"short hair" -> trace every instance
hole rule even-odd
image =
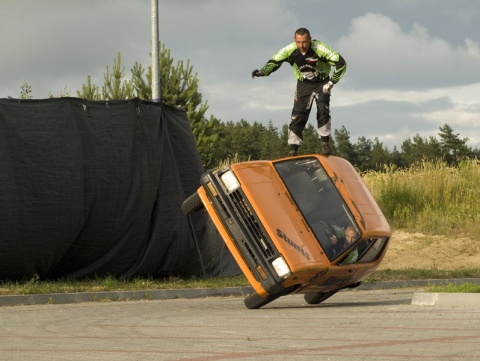
[[[309,39],[311,36],[309,30],[305,28],[300,28],[296,30],[295,35],[297,35],[297,34],[302,36],[304,35],[308,35]]]
[[[353,230],[351,231],[355,232],[356,236],[354,237],[358,237],[359,235],[359,233],[357,229],[352,225],[348,225],[345,230],[345,232],[348,230]]]

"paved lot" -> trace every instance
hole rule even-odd
[[[197,360],[334,360],[338,361],[365,360],[480,360],[480,308],[448,306],[424,306],[411,304],[413,292],[402,290],[343,291],[318,306],[308,306],[301,296],[285,296],[258,310],[246,310],[242,298],[234,297],[164,300],[17,306],[0,307],[0,360]]]

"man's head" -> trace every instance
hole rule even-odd
[[[310,49],[310,46],[311,38],[309,30],[305,28],[301,28],[295,31],[294,40],[297,46],[297,48],[300,52],[305,53]]]
[[[358,233],[353,226],[347,226],[347,228],[345,230],[345,239],[346,245],[350,246],[351,245],[355,242],[358,237]]]

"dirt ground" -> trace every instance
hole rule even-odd
[[[432,236],[419,233],[409,233],[398,231],[394,231],[386,254],[384,259],[380,265],[378,270],[387,269],[405,269],[409,268],[426,269],[436,269],[449,270],[475,267],[476,268],[480,267],[480,240],[475,240],[461,235],[455,239],[449,238],[442,236]]]

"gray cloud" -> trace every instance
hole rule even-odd
[[[332,101],[332,118],[334,127],[346,126],[354,140],[359,136],[376,137],[390,147],[419,132],[423,136],[438,134],[438,126],[446,122],[464,137],[469,137],[471,146],[480,147],[480,111],[477,96],[480,91],[480,53],[478,27],[480,8],[474,0],[411,0],[407,1],[387,0],[338,0],[334,2],[325,0],[183,0],[179,1],[159,0],[159,29],[161,41],[170,49],[174,60],[190,61],[199,79],[200,91],[209,104],[209,113],[224,121],[272,122],[279,129],[289,122],[295,83],[290,67],[286,64],[270,77],[252,80],[249,72],[260,67],[279,49],[293,40],[293,32],[300,27],[308,27],[314,36],[330,45],[347,59],[348,69],[342,81],[335,86]],[[22,82],[26,81],[32,86],[34,98],[47,97],[49,90],[56,94],[65,87],[75,95],[90,74],[95,83],[102,84],[106,65],[111,66],[119,51],[127,73],[136,61],[148,66],[150,62],[150,0],[3,0],[0,15],[0,42],[2,46],[2,65],[0,69],[0,96],[19,96]],[[309,122],[315,125],[313,113]]]
[[[339,128],[343,125],[349,130],[352,136],[352,142],[355,142],[360,135],[372,140],[376,137],[390,149],[397,144],[397,148],[405,140],[414,135],[419,134],[423,137],[434,136],[438,133],[438,129],[441,124],[437,124],[433,122],[426,122],[421,119],[420,115],[433,109],[450,109],[451,107],[447,99],[434,99],[418,104],[402,101],[386,101],[382,100],[370,101],[350,106],[340,107],[334,110],[333,114],[335,117],[335,128]]]
[[[0,16],[0,33],[2,37],[2,66],[0,70],[0,76],[3,80],[0,89],[3,95],[18,96],[23,81],[27,81],[32,86],[34,97],[46,97],[49,90],[58,90],[66,86],[74,90],[80,89],[82,82],[86,81],[87,76],[91,75],[100,81],[106,65],[111,65],[118,52],[122,53],[124,63],[132,65],[135,60],[144,61],[148,59],[149,43],[150,39],[149,6],[140,7],[138,3],[125,1],[56,1],[52,0],[32,1],[22,0],[3,4]],[[146,21],[142,22],[135,20],[133,26],[130,20],[144,17]],[[139,49],[139,42],[145,45]]]
[[[411,89],[421,89],[476,82],[480,77],[480,47],[478,43],[469,38],[465,38],[465,43],[455,46],[442,39],[432,36],[426,28],[418,24],[414,24],[411,29],[404,30],[390,18],[382,14],[374,13],[368,13],[363,16],[353,19],[349,32],[338,41],[337,46],[348,54],[347,58],[354,58],[354,62],[349,63],[349,85],[354,87],[367,88],[373,87]]]

